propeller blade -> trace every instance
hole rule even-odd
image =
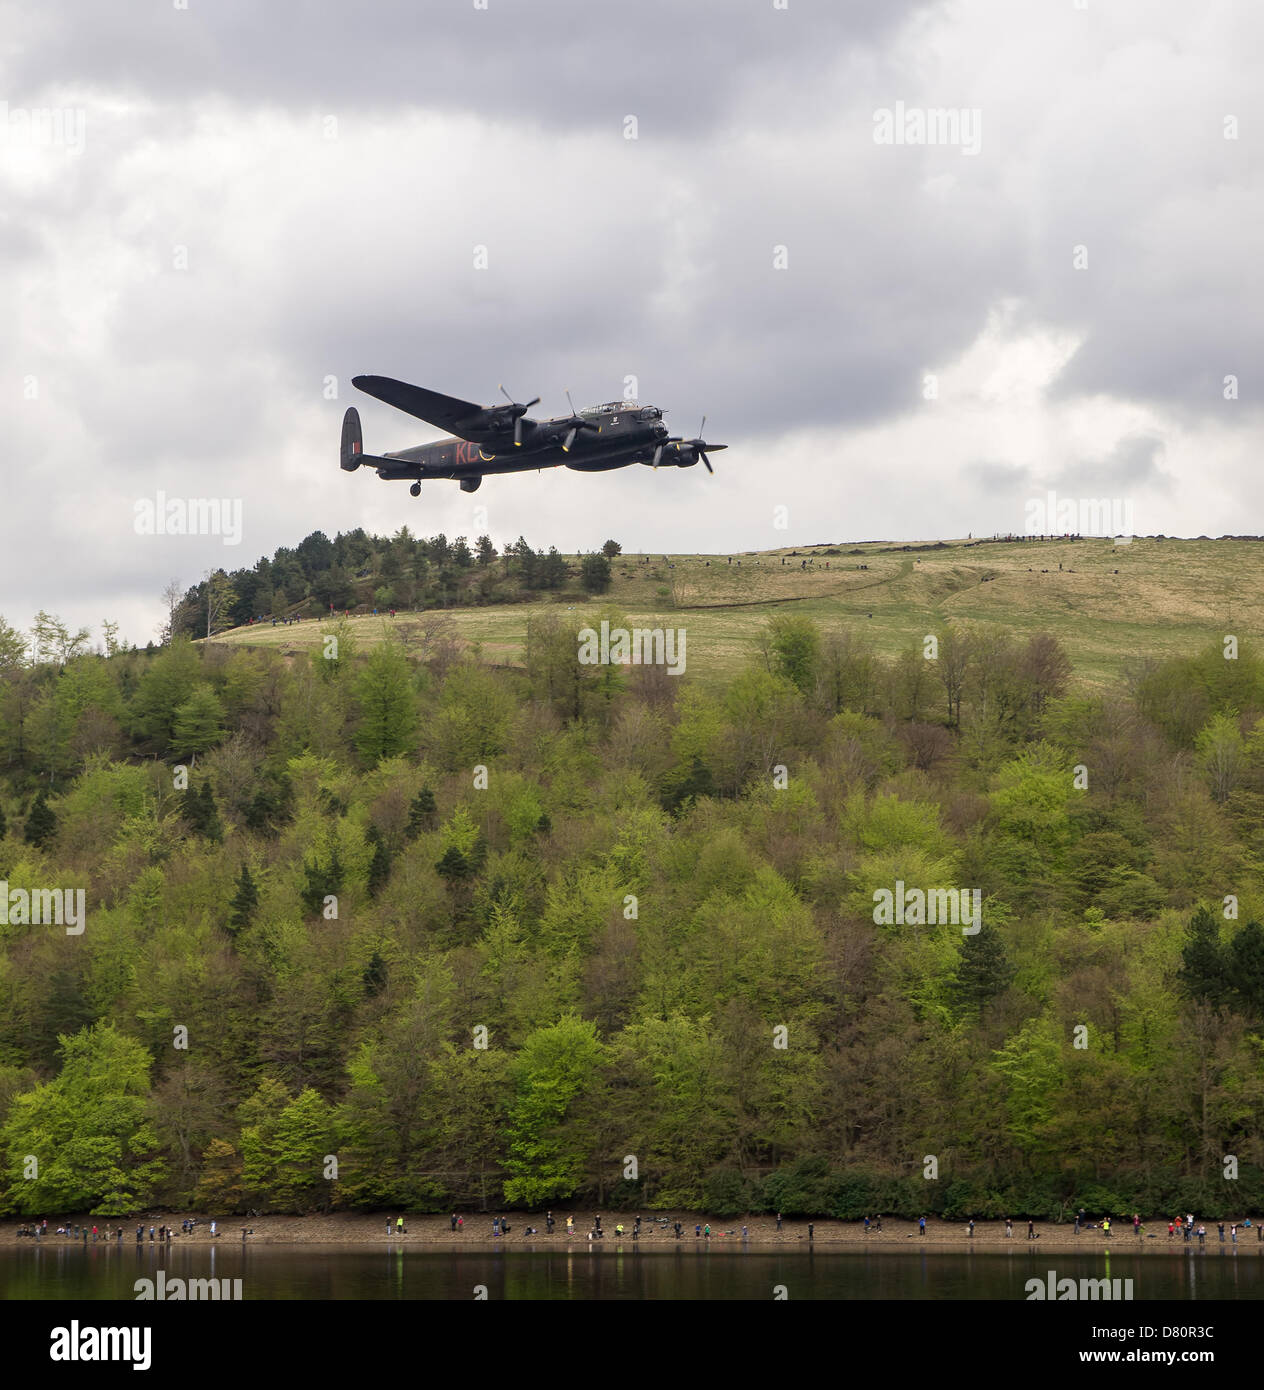
[[[714,470],[707,456],[706,452],[700,449],[698,452],[700,458],[709,473],[713,474]]]
[[[567,435],[561,447],[564,452],[568,452],[574,443],[578,431],[576,428],[572,428]]]
[[[661,444],[655,448],[652,461],[652,466],[655,470],[658,467],[665,447]]]
[[[541,398],[537,396],[525,404],[514,402],[505,390],[502,383],[498,388],[510,403],[510,410],[513,414],[514,420],[514,445],[521,445],[522,441],[521,420],[528,410],[539,403]],[[496,408],[502,413],[506,411],[504,407]]]

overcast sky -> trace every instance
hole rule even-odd
[[[0,393],[5,441],[0,613],[23,627],[41,606],[94,629],[108,616],[143,643],[159,621],[163,584],[249,563],[315,530],[476,534],[575,551],[616,537],[629,549],[726,551],[830,540],[944,538],[1025,528],[1032,498],[1112,497],[1130,505],[1138,533],[1264,533],[1260,391],[1264,4],[1244,0],[485,0],[105,0],[0,2]],[[404,485],[337,469],[340,414],[358,404],[370,453],[401,448],[440,434],[353,390],[356,373],[392,375],[475,401],[544,397],[536,416],[623,396],[627,378],[687,436],[705,411],[717,471],[631,468],[602,476],[560,470],[488,479],[475,495],[435,481],[414,501]],[[165,496],[240,500],[242,539],[136,535],[136,504]],[[913,143],[924,111],[946,112],[937,143]]]

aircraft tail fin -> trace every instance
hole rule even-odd
[[[363,444],[360,418],[355,407],[349,407],[345,413],[342,428],[340,454],[340,467],[346,471],[356,471],[363,461]]]

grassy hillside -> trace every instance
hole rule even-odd
[[[637,625],[669,624],[687,629],[689,673],[708,682],[726,681],[743,666],[768,615],[789,609],[825,624],[864,625],[879,652],[890,656],[950,621],[1000,623],[1022,638],[1041,630],[1054,634],[1071,657],[1077,679],[1089,687],[1115,682],[1131,662],[1187,654],[1232,631],[1241,638],[1260,635],[1264,610],[1264,543],[1238,540],[1137,540],[1128,546],[1093,537],[1075,541],[999,544],[959,541],[924,547],[878,543],[822,545],[807,549],[725,555],[619,556],[613,564],[613,588],[600,598],[564,590],[543,602],[446,609],[462,639],[480,647],[482,657],[493,664],[519,665],[530,614],[550,609],[614,604]],[[300,652],[317,644],[321,623],[238,628],[214,639]],[[370,647],[389,629],[390,619],[351,614],[357,640]],[[412,615],[401,614],[395,625],[407,643]]]

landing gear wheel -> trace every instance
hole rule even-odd
[[[415,498],[420,496],[421,492],[421,486],[420,482],[414,482],[409,489],[410,494]]]

